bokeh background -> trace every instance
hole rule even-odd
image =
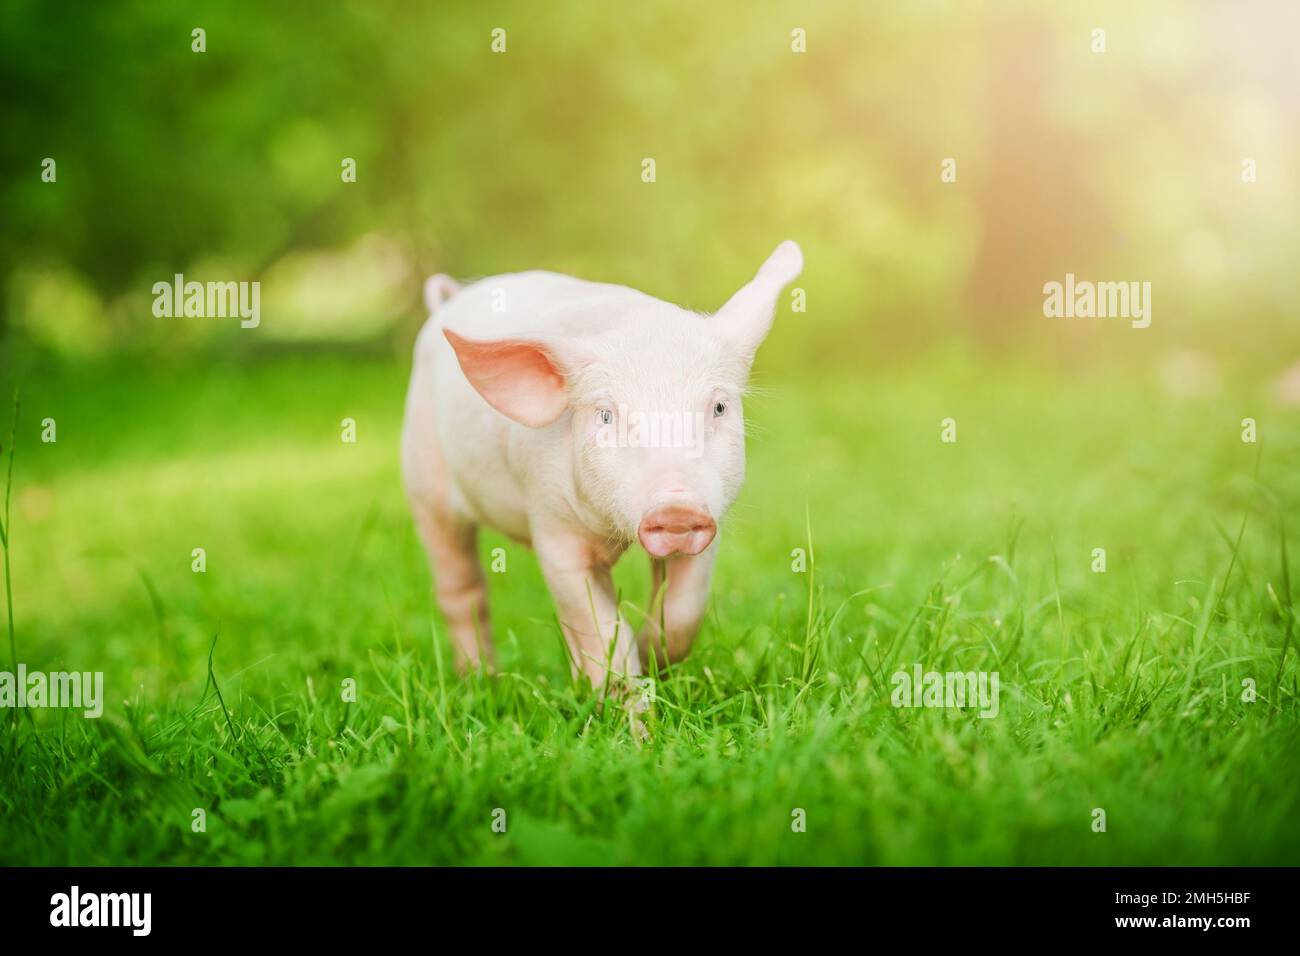
[[[674,2],[57,4],[10,0],[0,9],[0,434],[8,447],[9,395],[21,390],[10,545],[18,657],[32,666],[106,670],[110,694],[104,721],[35,717],[62,749],[0,747],[0,857],[10,862],[1294,862],[1300,849],[1294,625],[1289,574],[1300,490],[1300,244],[1300,5],[1279,2]],[[503,665],[519,682],[450,691],[431,676],[441,641],[397,473],[397,437],[423,278],[545,268],[630,285],[692,309],[714,310],[788,237],[804,248],[806,312],[783,305],[755,369],[749,481],[726,527],[710,620],[657,733],[658,749],[638,756],[612,725],[592,742],[590,702],[568,692],[548,598],[530,555],[489,533],[482,548],[506,547],[512,572],[490,581]],[[892,712],[881,675],[916,662],[1003,668],[1005,721],[962,723]],[[1151,282],[1153,320],[1044,318],[1042,286],[1069,272],[1085,280]],[[153,317],[151,286],[179,272],[194,281],[261,281],[261,320]],[[834,652],[812,653],[810,593],[837,617]],[[475,822],[504,804],[528,809],[507,845]],[[1086,813],[1101,804],[1124,824],[1112,841],[1094,840]],[[820,821],[801,845],[784,841],[794,800]],[[214,632],[216,665],[233,721],[204,693]],[[366,691],[350,712],[323,690],[352,675]],[[1268,699],[1243,723],[1235,694],[1248,677]],[[790,568],[813,530],[816,583]],[[619,581],[641,601],[645,567],[620,564]],[[212,809],[208,840],[190,836],[193,806]],[[940,421],[952,417],[960,440],[941,444]],[[1109,551],[1107,574],[1089,569],[1097,546]],[[339,441],[343,418],[357,422],[357,444]],[[207,548],[207,573],[190,571],[197,546]],[[1258,422],[1258,443],[1240,440],[1246,417]]]
[[[699,309],[715,309],[781,237],[797,237],[806,251],[809,314],[776,330],[767,365],[890,362],[901,351],[986,345],[1070,367],[1118,354],[1153,376],[1176,350],[1190,350],[1229,373],[1278,374],[1296,357],[1294,228],[1299,216],[1300,67],[1292,50],[1300,14],[1289,2],[1237,5],[1229,2],[802,4],[289,3],[253,13],[243,4],[114,4],[74,10],[15,0],[3,15],[3,304],[7,346],[29,343],[72,362],[124,351],[160,359],[197,348],[257,350],[307,342],[379,345],[403,355],[419,318],[419,278],[437,270],[467,277],[540,266],[628,284]],[[251,335],[222,322],[155,321],[149,311],[151,283],[173,275],[262,280],[266,323]],[[1154,327],[1136,335],[1109,321],[1044,321],[1041,286],[1070,272],[1083,278],[1153,282]],[[40,161],[58,160],[58,185],[40,182]],[[190,52],[191,28],[207,30],[207,53]],[[341,183],[342,158],[357,160],[357,183]],[[641,182],[642,158],[657,160],[657,183]],[[957,182],[940,182],[940,162],[957,160]],[[506,29],[507,53],[491,52],[490,32]],[[1242,183],[1242,159],[1257,161],[1258,181]],[[792,53],[792,29],[806,30],[806,54]],[[1091,52],[1095,27],[1106,30],[1106,53]]]

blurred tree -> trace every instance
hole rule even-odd
[[[1094,171],[1099,167],[1102,151],[1094,139],[1063,127],[1048,97],[1060,82],[1054,65],[1055,33],[1040,15],[995,16],[986,26],[988,55],[987,132],[987,159],[975,190],[981,228],[978,250],[964,292],[975,325],[994,338],[1004,337],[1043,301],[1043,283],[1061,279],[1067,270],[1086,275],[1107,233],[1109,216],[1105,198],[1094,194]]]

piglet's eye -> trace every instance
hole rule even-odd
[[[612,410],[608,409],[598,409],[597,414],[598,422],[603,425],[611,425],[614,421],[614,414]]]
[[[727,409],[726,403],[722,401],[717,401],[713,407],[713,414],[715,418],[723,416]]]

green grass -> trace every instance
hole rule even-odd
[[[726,526],[709,619],[690,659],[660,683],[647,744],[635,743],[624,716],[571,685],[552,609],[532,554],[489,533],[482,548],[505,547],[509,571],[489,578],[502,675],[456,679],[397,478],[403,363],[328,356],[259,363],[25,369],[17,448],[9,536],[17,658],[33,669],[104,670],[108,708],[100,721],[56,709],[0,715],[0,862],[7,864],[679,864],[1274,864],[1300,861],[1300,666],[1287,562],[1300,483],[1300,428],[1249,384],[1209,400],[1173,402],[1136,379],[1081,375],[1066,382],[1005,362],[997,376],[962,360],[791,381],[769,372],[746,412],[754,425],[747,486]],[[919,662],[928,670],[998,670],[1000,716],[890,706],[890,674]],[[642,604],[648,572],[635,553],[617,571],[627,601]],[[807,546],[811,527],[814,573],[792,572],[791,549]],[[1239,421],[1258,418],[1261,444],[1242,444]],[[58,443],[39,442],[42,418],[57,419]],[[940,420],[957,419],[958,442],[940,443]],[[340,442],[342,418],[357,419],[358,443]],[[207,573],[190,571],[194,547],[207,549]],[[1107,573],[1090,571],[1094,547],[1107,549]],[[206,810],[207,832],[191,831],[192,809]],[[806,810],[806,833],[791,832],[793,809]],[[1092,832],[1094,807],[1106,810],[1107,832]],[[344,679],[357,681],[358,701],[340,699]],[[1256,680],[1258,700],[1241,701],[1244,678]],[[506,810],[507,832],[493,832],[494,808]]]

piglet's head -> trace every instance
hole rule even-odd
[[[711,317],[643,297],[614,300],[580,340],[541,334],[478,342],[444,329],[469,382],[495,410],[530,428],[545,428],[565,419],[572,440],[572,482],[564,490],[579,514],[628,541],[638,541],[652,557],[699,554],[715,540],[717,524],[738,494],[745,471],[743,397],[754,356],[771,327],[779,294],[802,270],[802,255],[795,242],[783,242],[749,281]]]

